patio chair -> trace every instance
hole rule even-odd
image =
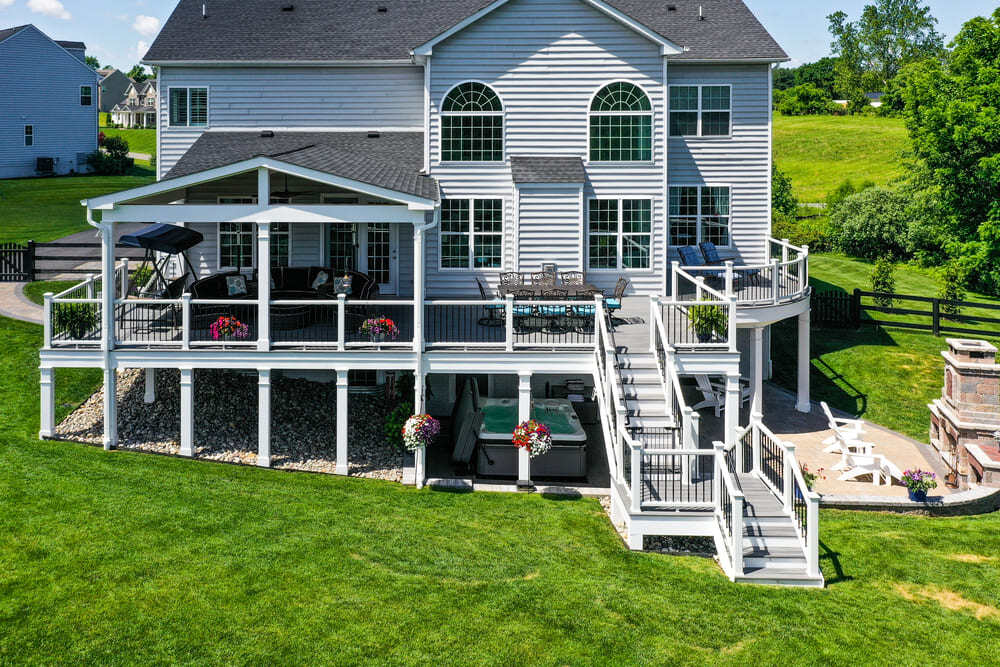
[[[584,285],[584,273],[580,271],[570,271],[561,273],[560,277],[562,285],[575,286],[580,286]]]
[[[514,295],[515,303],[513,307],[513,323],[515,328],[518,333],[528,333],[540,330],[547,324],[547,320],[539,315],[535,306],[529,303],[537,298],[537,294],[533,290],[527,289],[514,290]]]
[[[865,433],[862,420],[858,419],[837,418],[833,416],[832,412],[826,402],[820,401],[821,407],[827,419],[828,426],[835,433],[823,441],[824,453],[841,453],[844,447],[844,442],[848,443],[859,440]]]
[[[485,301],[492,301],[495,303],[483,304],[484,316],[478,320],[479,325],[484,326],[499,326],[503,324],[505,319],[505,312],[506,308],[505,303],[489,293],[489,289],[478,276],[476,280],[482,300]]]
[[[614,331],[614,313],[622,309],[622,301],[629,284],[628,279],[621,275],[617,281],[612,296],[605,296],[604,301],[604,306],[607,313],[610,328]]]
[[[891,486],[893,478],[902,481],[902,473],[898,467],[883,455],[873,454],[861,454],[846,452],[844,457],[848,470],[838,477],[838,481],[851,481],[866,475],[871,475],[873,485],[879,486],[883,476],[886,480],[886,485]]]
[[[702,242],[698,246],[707,264],[713,266],[721,266],[726,263],[719,254],[717,248],[713,242]],[[745,280],[755,285],[760,285],[760,269],[744,269],[734,271],[734,277],[738,280]]]
[[[712,381],[708,375],[700,374],[695,376],[697,387],[703,398],[701,402],[693,406],[693,410],[699,410],[711,406],[718,418],[725,409],[726,389],[724,382]],[[748,403],[752,395],[752,389],[749,382],[741,377],[740,382],[741,387],[740,398],[741,407]]]
[[[537,307],[538,314],[548,319],[546,328],[549,333],[564,333],[567,329],[567,324],[565,320],[567,315],[567,306],[561,305],[541,305]],[[559,288],[551,288],[542,290],[541,296],[543,301],[566,301],[568,298],[568,290]]]
[[[592,333],[594,326],[594,319],[596,311],[595,296],[601,294],[600,290],[592,290],[585,292],[579,292],[569,300],[574,301],[579,301],[580,305],[575,304],[567,309],[567,317],[569,326],[575,331],[582,333]]]
[[[521,287],[524,285],[524,278],[520,273],[514,272],[506,272],[500,274],[499,284],[502,292],[507,291],[512,291]]]
[[[545,271],[539,271],[531,274],[532,285],[536,287],[547,288],[555,287],[556,274]]]
[[[696,247],[690,246],[684,246],[677,249],[682,261],[682,268],[689,267],[697,268],[709,266],[702,255]],[[696,277],[702,276],[708,279],[725,280],[725,271],[720,269],[712,269],[710,270],[699,270],[691,273]]]

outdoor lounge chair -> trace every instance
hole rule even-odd
[[[713,382],[708,375],[700,374],[695,376],[697,387],[703,398],[701,402],[692,407],[696,411],[709,407],[713,407],[716,418],[720,416],[725,407],[725,395],[726,391],[724,382]],[[741,407],[751,399],[752,389],[749,382],[741,378]]]
[[[677,249],[682,261],[682,268],[691,267],[695,268],[708,266],[704,258],[698,248],[691,246],[682,246]],[[713,279],[724,280],[725,276],[725,270],[721,269],[711,269],[709,270],[699,270],[691,273],[696,277],[702,276],[708,279]]]
[[[891,485],[893,479],[902,480],[902,473],[898,467],[883,455],[873,454],[860,454],[845,452],[843,457],[848,469],[838,477],[838,481],[850,481],[866,475],[871,475],[873,485],[880,486],[881,478],[885,477],[887,485]]]
[[[863,427],[863,421],[859,419],[835,418],[827,403],[821,401],[820,404],[827,419],[829,427],[835,434],[825,439],[822,443],[825,447],[823,453],[841,453],[844,447],[844,442],[848,443],[860,440],[861,436],[865,434]]]
[[[713,242],[702,242],[698,246],[707,264],[713,266],[722,266],[726,263],[719,254],[717,248]],[[737,280],[744,280],[758,286],[760,282],[760,269],[743,269],[734,271],[734,275]]]

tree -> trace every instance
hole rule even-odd
[[[798,202],[793,193],[792,183],[789,177],[774,164],[772,164],[772,211],[787,216],[793,216],[797,213]]]
[[[151,77],[150,76],[146,69],[141,64],[137,64],[128,72],[128,77],[137,83],[141,83]]]
[[[776,99],[776,107],[783,115],[792,116],[823,114],[831,113],[832,100],[823,90],[811,84],[803,84],[782,92]]]
[[[825,57],[815,62],[804,64],[795,70],[795,85],[810,84],[824,91],[829,97],[833,98],[837,96],[835,83],[837,58]]]
[[[797,68],[789,68],[779,67],[773,71],[773,77],[772,81],[774,89],[778,91],[789,89],[795,85],[795,77]]]
[[[96,71],[101,68],[99,61],[96,57],[92,56],[86,56],[85,61],[87,65]]]
[[[830,216],[830,240],[837,249],[851,256],[873,259],[885,256],[897,258],[905,256],[908,219],[906,197],[892,191],[876,187],[847,197]]]
[[[857,21],[850,22],[846,13],[839,11],[828,16],[829,29],[834,38],[831,49],[839,58],[836,66],[838,90],[849,97],[855,92],[882,92],[889,86],[889,82],[909,63],[939,57],[943,52],[943,37],[934,29],[937,21],[930,13],[930,7],[919,5],[917,0],[875,0],[874,4],[866,5]]]

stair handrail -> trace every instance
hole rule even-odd
[[[654,356],[662,389],[664,394],[665,406],[667,413],[679,417],[682,421],[682,434],[687,432],[683,425],[691,418],[692,411],[687,405],[684,399],[675,360],[676,350],[668,341],[662,315],[662,299],[653,295],[650,299],[650,351]],[[663,359],[658,353],[663,350]]]
[[[726,460],[726,444],[715,440],[713,447],[715,451],[714,464],[715,472],[714,499],[716,520],[728,558],[724,558],[720,552],[720,560],[732,580],[743,571],[743,519],[745,500],[745,495],[729,470]]]
[[[632,439],[623,442],[621,435],[628,435],[625,427],[628,422],[621,384],[621,376],[617,361],[616,350],[611,338],[602,297],[597,294],[595,313],[595,361],[602,382],[607,413],[614,423],[610,430],[612,438],[611,447],[613,458],[609,460],[609,465],[613,460],[615,467],[611,476],[621,483],[628,484],[629,480],[624,479],[623,445]]]

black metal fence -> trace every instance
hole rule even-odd
[[[34,280],[34,244],[30,242],[26,244],[7,242],[0,244],[0,282],[29,282]]]

